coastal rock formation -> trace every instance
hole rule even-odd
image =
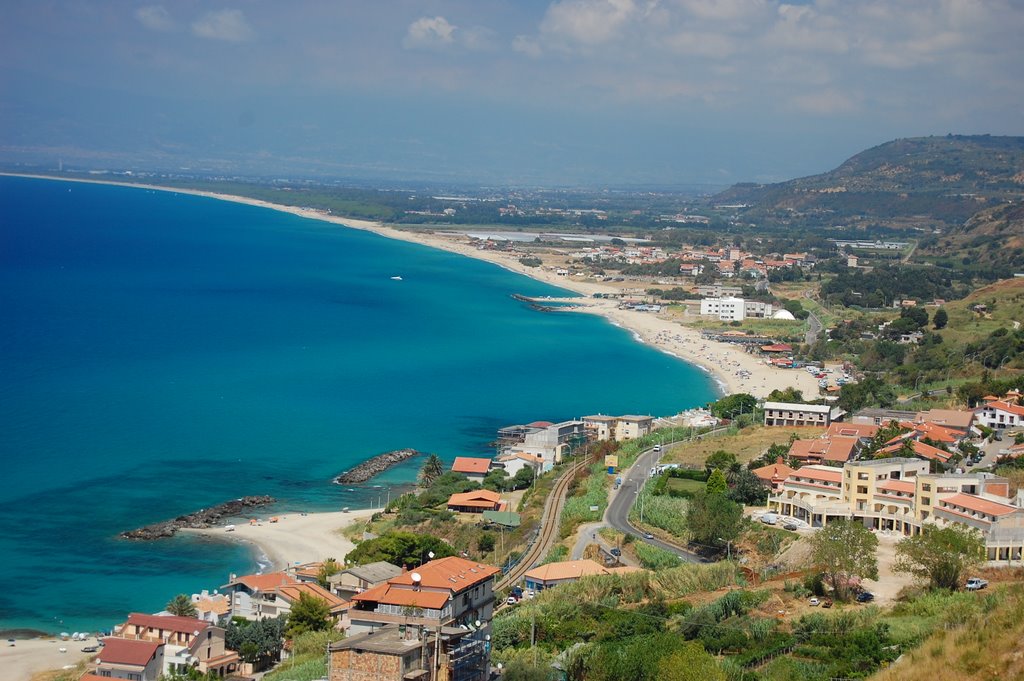
[[[248,496],[230,501],[169,520],[149,525],[134,530],[122,532],[119,536],[126,539],[150,540],[172,536],[179,529],[184,528],[203,529],[212,527],[223,518],[228,517],[238,516],[248,509],[273,504],[277,500],[269,496]]]
[[[424,453],[413,449],[406,448],[387,452],[376,456],[341,474],[335,478],[334,483],[345,484],[365,482],[376,475],[405,460]]]

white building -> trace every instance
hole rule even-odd
[[[771,304],[757,301],[750,301],[740,298],[728,296],[723,298],[705,298],[701,300],[700,315],[705,316],[714,316],[723,321],[741,321],[747,318],[767,318],[772,316],[773,308]]]
[[[1010,391],[1006,396],[1000,399],[993,396],[986,397],[984,405],[976,410],[975,414],[976,422],[991,429],[1003,429],[1024,426],[1024,407],[1017,403],[1022,394],[1017,391]]]

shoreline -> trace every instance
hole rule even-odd
[[[350,511],[327,511],[323,512],[274,514],[278,521],[272,523],[266,518],[253,523],[243,522],[236,525],[234,531],[229,532],[224,529],[228,522],[221,526],[201,529],[183,528],[180,533],[205,540],[247,545],[252,548],[260,573],[279,571],[291,566],[335,558],[340,561],[356,546],[341,534],[342,530],[365,520],[383,509],[372,508]]]
[[[614,292],[613,288],[594,282],[586,282],[558,276],[546,270],[522,265],[515,254],[477,249],[468,242],[469,237],[400,230],[375,221],[341,217],[312,209],[286,205],[234,195],[200,190],[106,180],[19,173],[0,172],[2,176],[146,189],[197,196],[269,209],[344,227],[366,231],[388,238],[446,251],[494,264],[512,272],[583,296],[570,311],[601,315],[612,324],[632,333],[634,339],[706,372],[723,395],[744,391],[763,399],[773,390],[793,387],[802,390],[808,397],[817,395],[817,381],[805,371],[774,368],[731,344],[704,339],[698,330],[650,313],[619,309],[616,300],[594,299],[592,294]],[[749,379],[738,375],[741,370],[750,372]]]

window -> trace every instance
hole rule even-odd
[[[867,486],[858,486],[857,489],[857,493],[860,494],[867,494],[868,490]]]

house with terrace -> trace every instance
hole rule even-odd
[[[492,459],[471,457],[456,457],[451,467],[452,472],[460,473],[464,475],[470,480],[481,484],[492,466]]]
[[[1020,403],[1023,395],[1018,391],[1014,390],[1009,392],[1002,398],[990,395],[985,397],[983,405],[975,411],[976,423],[995,430],[1000,430],[1024,426],[1024,407]]]
[[[108,637],[103,640],[104,645],[96,658],[95,677],[109,679],[126,679],[130,681],[157,681],[164,672],[164,643],[160,642],[127,639]]]
[[[297,579],[283,572],[272,572],[272,573],[237,576],[232,573],[229,583],[222,586],[221,590],[227,595],[231,603],[230,616],[253,620],[276,617],[283,613],[282,606],[278,601],[277,587],[299,583]]]
[[[442,637],[447,632],[462,632],[450,654],[465,668],[488,669],[490,650],[489,640],[495,600],[493,588],[496,576],[501,572],[499,568],[453,556],[429,561],[411,572],[407,572],[352,597],[350,636],[376,631],[390,625],[423,629]]]
[[[481,489],[463,493],[455,493],[451,495],[447,503],[447,509],[452,512],[465,513],[482,513],[486,511],[500,511],[505,510],[506,503],[501,499],[501,495],[497,492],[485,489]]]
[[[236,652],[227,650],[225,646],[225,629],[195,618],[131,613],[126,622],[115,629],[115,638],[164,644],[164,675],[176,672],[186,673],[191,668],[202,674],[212,674],[216,676],[227,676],[239,670],[239,656]]]

